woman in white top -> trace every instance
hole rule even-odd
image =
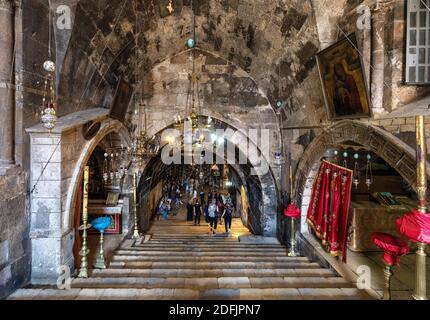
[[[210,233],[212,234],[216,234],[216,232],[218,221],[219,210],[215,199],[213,199],[211,204],[209,205],[208,210],[208,214],[210,225]]]

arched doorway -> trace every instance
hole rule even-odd
[[[163,182],[174,179],[179,180],[188,174],[188,178],[193,175],[193,179],[199,180],[198,176],[199,172],[210,172],[213,163],[220,167],[221,177],[217,182],[220,187],[227,187],[219,184],[228,181],[229,194],[233,196],[237,204],[241,203],[239,207],[247,212],[242,211],[240,216],[253,234],[271,237],[277,237],[277,226],[280,201],[275,179],[266,158],[257,146],[242,132],[234,130],[235,134],[224,137],[226,146],[230,144],[234,145],[234,155],[233,159],[225,153],[221,152],[217,149],[213,151],[212,158],[213,162],[194,165],[189,165],[184,168],[184,164],[164,164],[162,158],[163,150],[155,157],[148,162],[143,170],[138,189],[138,203],[145,204],[151,204],[149,208],[139,208],[141,225],[143,230],[148,230],[150,223],[150,219],[153,214],[163,189]],[[217,131],[221,129],[226,131],[236,129],[221,121],[212,117]],[[161,136],[173,127],[169,127],[162,130],[157,134]],[[231,173],[226,177],[222,177],[222,172],[227,171]],[[183,150],[179,149],[181,158]]]
[[[300,244],[302,249],[307,255],[330,265],[343,276],[356,282],[364,267],[371,275],[371,288],[377,291],[381,291],[384,283],[381,253],[373,244],[370,238],[371,232],[383,232],[400,236],[396,229],[395,220],[416,206],[415,194],[416,182],[416,163],[414,150],[389,133],[375,126],[357,121],[344,120],[339,122],[327,129],[309,145],[297,167],[295,186],[295,201],[301,207]],[[355,162],[361,175],[360,185],[352,187],[348,229],[347,262],[343,263],[329,254],[308,226],[306,218],[314,184],[322,160],[337,163],[352,170],[356,170]],[[413,258],[409,257],[402,261],[409,272],[405,272],[393,282],[392,292],[398,297],[405,297],[409,295],[407,288],[414,288],[414,273],[415,263]],[[369,187],[365,185],[366,156],[371,158],[373,174],[372,183]],[[353,158],[354,154],[358,156],[358,161]],[[345,151],[347,156],[342,156]]]

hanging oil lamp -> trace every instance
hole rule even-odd
[[[55,65],[54,61],[46,60],[43,65],[44,69],[49,73],[45,81],[45,87],[44,94],[42,102],[44,108],[41,114],[41,121],[44,127],[50,132],[52,131],[55,126],[58,119],[56,114],[55,105],[55,96],[54,79]],[[46,98],[48,83],[49,85],[49,102],[47,102],[47,96]]]
[[[54,128],[56,124],[58,119],[56,114],[55,105],[56,100],[55,91],[55,75],[56,67],[55,63],[51,59],[51,24],[52,24],[50,7],[49,9],[48,26],[49,35],[48,44],[48,59],[43,64],[44,70],[48,72],[48,76],[45,80],[45,84],[43,100],[42,105],[43,110],[41,113],[41,120],[43,127],[47,129],[50,134]],[[48,82],[49,84],[49,102],[47,102],[47,94]]]
[[[367,154],[366,159],[367,157],[366,172],[366,182],[365,182],[369,190],[370,190],[370,186],[372,185],[373,181],[372,167],[371,160],[371,155],[369,154]]]
[[[349,155],[348,152],[345,151],[343,154],[343,159],[344,157],[343,163],[345,168],[349,168],[348,167],[347,159]]]
[[[357,189],[360,182],[360,176],[358,162],[359,158],[359,154],[357,153],[355,153],[354,156],[355,161],[353,175],[353,183],[355,187],[355,189]]]
[[[338,150],[334,150],[333,154],[334,154],[335,165],[336,164],[338,164],[338,159],[339,151]]]
[[[109,176],[109,161],[108,159],[109,155],[108,153],[104,153],[104,157],[103,172],[103,181],[106,186],[108,184]]]

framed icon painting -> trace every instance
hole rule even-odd
[[[357,42],[355,32],[317,54],[317,60],[324,98],[329,119],[368,118],[372,116],[368,93],[361,55]]]

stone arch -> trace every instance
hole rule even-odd
[[[201,77],[200,85],[202,105],[200,115],[204,117],[211,117],[219,120],[235,130],[246,131],[251,128],[260,129],[266,129],[271,131],[270,154],[282,150],[282,140],[279,119],[269,99],[253,77],[239,66],[216,53],[197,48],[195,52],[196,56],[196,69]],[[140,110],[147,113],[148,135],[153,135],[173,125],[175,116],[179,114],[183,117],[185,116],[187,79],[180,79],[180,72],[186,76],[191,70],[192,64],[188,61],[191,50],[186,50],[169,57],[155,65],[145,76],[145,85],[144,89],[145,101],[145,110]],[[268,160],[278,188],[280,188],[281,171]],[[232,99],[230,96],[231,92],[235,92]],[[252,141],[258,146],[258,141]]]
[[[261,191],[261,200],[262,206],[261,211],[261,215],[258,221],[262,235],[270,237],[276,237],[278,230],[278,218],[279,206],[281,202],[279,189],[276,181],[273,169],[270,164],[270,160],[265,154],[261,153],[262,160],[265,164],[261,170],[255,166],[256,175]],[[225,126],[227,128],[233,129],[239,133],[238,137],[236,141],[236,145],[239,151],[249,156],[246,149],[244,149],[248,144],[247,136],[241,131],[219,119],[212,117],[214,120],[222,122]],[[240,179],[244,182],[247,178],[243,174],[243,170],[239,164],[231,165],[237,173]],[[253,145],[252,151],[256,152],[260,152],[259,145],[250,139],[248,143]],[[165,130],[172,126],[169,126],[153,133],[159,135]],[[252,163],[253,154],[251,154],[249,158],[251,167],[256,165],[256,163]],[[142,181],[145,179],[140,179],[139,190],[142,190]],[[250,192],[249,187],[249,183],[244,183],[248,192]],[[147,168],[144,169],[143,176],[147,174]],[[263,169],[267,164],[267,171]]]
[[[296,172],[295,189],[294,198],[298,206],[302,208],[302,231],[306,231],[306,226],[305,219],[309,204],[313,183],[319,167],[320,160],[328,149],[347,141],[352,141],[360,144],[367,148],[382,158],[391,166],[415,189],[416,187],[416,156],[414,150],[399,139],[382,129],[368,123],[352,120],[342,120],[327,129],[312,141],[305,151],[297,167]],[[430,170],[427,170],[427,175],[430,176]]]
[[[100,130],[94,138],[89,141],[82,147],[81,152],[75,166],[67,191],[67,196],[65,206],[65,211],[63,225],[64,230],[67,230],[73,227],[72,223],[73,217],[73,208],[76,198],[76,194],[85,166],[93,152],[102,139],[106,137],[110,133],[114,132],[118,134],[123,142],[128,145],[130,144],[130,139],[128,131],[122,122],[108,118],[102,122]]]

